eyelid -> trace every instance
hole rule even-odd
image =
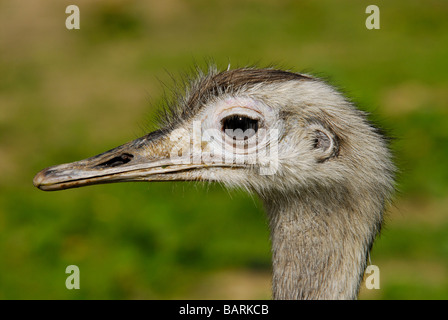
[[[251,107],[247,106],[232,105],[234,106],[229,106],[225,108],[224,108],[220,111],[221,119],[222,119],[229,117],[227,116],[238,115],[250,118],[255,120],[259,120],[262,116],[262,114],[257,110]]]

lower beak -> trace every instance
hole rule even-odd
[[[184,164],[174,164],[170,159],[169,140],[164,133],[160,131],[156,131],[145,136],[98,155],[87,159],[71,163],[63,164],[47,168],[41,171],[34,177],[33,184],[41,190],[50,191],[81,187],[89,185],[129,181],[161,181],[192,180],[200,180],[199,172],[191,173],[196,169],[205,167],[204,165]]]

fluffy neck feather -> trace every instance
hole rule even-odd
[[[349,192],[328,192],[328,190],[317,190],[296,195],[280,195],[263,197],[270,222],[273,260],[273,299],[356,299],[366,265],[366,261],[374,239],[380,227],[382,218],[382,210],[364,199],[360,201],[354,201]]]

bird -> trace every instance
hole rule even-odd
[[[338,89],[326,80],[311,75],[273,67],[242,67],[220,70],[214,65],[205,70],[199,69],[185,80],[157,115],[157,130],[108,151],[80,161],[48,167],[34,176],[33,185],[45,192],[106,183],[136,181],[194,181],[217,182],[229,188],[241,188],[259,196],[265,210],[269,227],[272,258],[272,300],[340,300],[357,299],[372,247],[381,230],[385,215],[395,189],[395,167],[389,137],[369,119],[370,115],[358,107]]]

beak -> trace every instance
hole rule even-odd
[[[41,171],[34,177],[33,184],[38,188],[45,191],[60,190],[98,184],[132,181],[172,181],[201,180],[201,170],[194,170],[206,167],[202,164],[191,164],[173,163],[170,158],[170,150],[172,145],[169,138],[164,132],[160,130],[93,157],[72,163],[63,164],[47,168]]]

